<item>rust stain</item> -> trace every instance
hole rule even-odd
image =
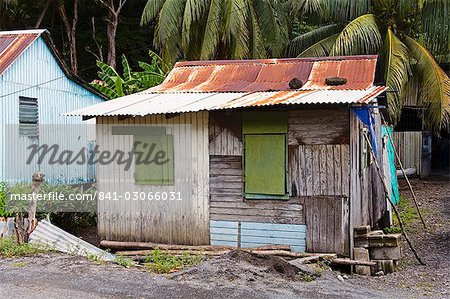
[[[146,92],[162,92],[166,91],[189,92],[246,92],[269,91],[294,91],[289,88],[289,81],[296,77],[304,82],[302,89],[365,90],[373,85],[377,56],[349,56],[347,57],[301,58],[283,59],[244,60],[216,61],[201,61],[177,63],[167,78],[161,85],[151,88]],[[328,86],[324,83],[326,78],[335,76],[347,78],[347,84],[339,86]]]
[[[2,75],[31,44],[38,38],[39,34],[35,33],[22,33],[18,34],[0,34],[0,75]]]

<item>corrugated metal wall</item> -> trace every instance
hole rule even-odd
[[[54,166],[50,167],[34,165],[26,165],[25,161],[28,157],[27,146],[36,141],[31,140],[27,137],[19,137],[18,132],[12,125],[18,125],[19,109],[19,96],[37,98],[39,107],[39,122],[41,126],[39,144],[50,143],[57,143],[66,148],[79,149],[87,145],[87,128],[79,117],[65,117],[61,114],[103,101],[99,97],[67,78],[59,66],[43,39],[39,37],[0,78],[0,180],[19,181],[30,180],[32,172],[40,170],[45,173],[47,181],[54,182],[59,181],[73,183],[88,181],[88,172],[87,165]],[[11,169],[11,162],[15,162],[13,169]]]
[[[162,115],[131,118],[121,121],[114,117],[97,119],[97,142],[100,151],[107,149],[128,152],[133,148],[133,135],[111,135],[112,125],[155,125],[165,127],[166,131],[173,135],[174,169],[175,184],[171,186],[139,185],[134,184],[134,162],[129,170],[125,172],[125,167],[116,164],[98,165],[97,170],[98,192],[108,193],[125,196],[127,192],[137,192],[145,194],[152,192],[180,192],[181,200],[127,200],[123,198],[118,200],[100,200],[98,206],[98,226],[101,239],[125,241],[148,241],[161,243],[184,244],[196,245],[209,243],[209,219],[208,202],[209,195],[208,116],[207,112],[181,114],[170,119]]]
[[[422,132],[394,132],[393,136],[395,149],[396,149],[402,162],[404,168],[416,168],[417,174],[421,175],[422,143]]]

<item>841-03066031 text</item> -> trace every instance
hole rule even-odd
[[[139,200],[143,201],[148,200],[153,201],[151,200],[161,201],[159,200],[166,201],[182,201],[181,192],[160,191],[156,192],[142,192],[134,191],[132,192],[126,192],[122,193],[116,192],[95,192],[95,196],[99,201],[116,200],[132,200],[136,201]]]

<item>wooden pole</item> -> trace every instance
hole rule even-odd
[[[413,199],[416,209],[425,229],[427,229],[426,223],[425,222],[422,216],[417,200],[416,196],[408,177],[400,159],[399,155],[394,144],[394,142],[390,132],[387,132],[388,138],[392,145],[396,159],[404,176],[407,183]],[[385,126],[388,126],[386,121],[385,121],[384,117],[380,112],[382,120]]]
[[[374,162],[376,166],[379,176],[383,184],[386,196],[391,206],[394,211],[399,222],[400,227],[405,238],[411,250],[420,264],[422,265],[426,265],[421,259],[419,256],[407,234],[406,230],[403,224],[401,217],[397,208],[393,202],[389,194],[389,188],[388,190],[387,184],[381,172],[380,167],[374,153],[371,142],[370,141],[367,136],[368,135],[363,134],[369,147],[371,151],[371,154],[374,159]]]

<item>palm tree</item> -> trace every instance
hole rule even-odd
[[[442,62],[450,62],[450,0],[316,0],[326,13],[325,24],[305,34],[300,35],[293,39],[289,47],[289,55],[303,57],[312,56],[330,56],[365,54],[380,54],[382,59],[385,81],[391,92],[387,93],[389,113],[394,124],[399,120],[405,97],[412,94],[418,98],[418,102],[424,107],[424,120],[437,131],[449,125],[450,119],[450,79],[440,67],[435,58]],[[418,92],[412,93],[413,86]],[[290,13],[297,13],[293,8]]]
[[[171,65],[178,58],[191,59],[233,59],[275,57],[281,56],[287,45],[289,40],[287,19],[283,10],[282,3],[278,0],[148,0],[141,19],[142,24],[148,24],[156,19],[156,30],[154,40],[155,46],[161,51],[163,60]]]

